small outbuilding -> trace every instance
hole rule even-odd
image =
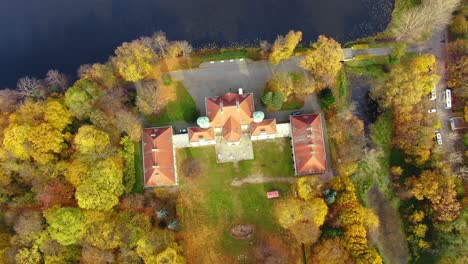
[[[271,192],[267,192],[267,194],[266,194],[268,199],[279,198],[280,196],[279,192],[277,191],[269,191]]]

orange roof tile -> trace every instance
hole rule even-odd
[[[277,130],[276,129],[276,119],[266,119],[259,123],[252,122],[250,126],[250,134],[253,136],[257,136],[263,134],[276,134]]]
[[[222,127],[224,136],[227,141],[239,141],[241,134],[240,126],[250,124],[253,120],[252,114],[254,113],[253,94],[242,94],[228,93],[218,97],[210,97],[205,99],[207,115],[210,121],[211,126],[217,128]]]
[[[144,179],[145,187],[149,186],[168,185],[176,184],[176,177],[173,146],[172,139],[172,127],[161,127],[159,128],[145,128],[143,131],[143,137],[142,139],[143,149]]]
[[[290,122],[291,124],[295,163],[296,175],[302,175],[318,173],[322,173],[326,171],[326,156],[323,137],[323,133],[321,121],[321,116],[318,114],[304,114],[306,115],[290,116]]]
[[[223,135],[226,141],[231,142],[236,142],[240,140],[241,134],[241,127],[238,121],[233,117],[229,117],[227,121],[225,123],[223,127]]]
[[[208,128],[192,127],[188,129],[188,131],[189,141],[192,142],[207,141],[214,140],[214,129],[212,128]]]

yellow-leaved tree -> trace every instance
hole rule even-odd
[[[128,43],[124,43],[119,47],[115,51],[116,57],[113,58],[112,61],[117,71],[120,76],[127,81],[131,82],[135,82],[144,78],[149,75],[152,69],[151,63],[152,57],[152,53],[149,48],[137,41],[135,41]]]
[[[293,54],[294,50],[299,43],[302,39],[302,31],[294,31],[290,30],[286,36],[279,35],[272,46],[271,51],[269,58],[270,62],[275,65],[279,64],[283,60],[290,58]]]
[[[320,88],[333,83],[337,74],[340,70],[342,65],[341,61],[344,61],[344,54],[340,44],[331,38],[320,35],[317,41],[311,45],[311,49],[306,52],[300,63],[301,67],[311,72],[312,75]]]

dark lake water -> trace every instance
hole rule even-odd
[[[77,68],[82,64],[105,61],[121,43],[161,30],[165,31],[171,40],[184,39],[198,47],[214,43],[220,45],[255,43],[260,39],[274,40],[277,34],[285,34],[289,29],[302,30],[306,42],[314,40],[320,33],[332,37],[343,43],[359,37],[364,37],[383,30],[389,22],[393,0],[0,0],[0,87],[14,87],[17,79],[26,75],[42,78],[48,69],[54,68],[74,76]]]

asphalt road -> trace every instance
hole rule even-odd
[[[300,57],[293,57],[288,60],[283,62],[278,65],[273,65],[267,61],[254,61],[246,59],[240,60],[230,60],[202,63],[199,68],[190,70],[174,71],[170,73],[172,78],[182,82],[194,99],[201,115],[206,115],[205,102],[205,97],[217,96],[222,95],[228,92],[233,92],[237,93],[239,88],[243,88],[244,93],[254,93],[254,106],[257,111],[263,111],[265,114],[265,118],[276,118],[278,123],[282,123],[289,122],[289,117],[292,112],[300,110],[304,113],[319,113],[323,115],[318,99],[315,93],[306,97],[303,108],[295,110],[283,111],[267,112],[261,103],[261,99],[266,82],[270,79],[274,71],[297,72],[302,72],[308,79],[311,75],[299,66]],[[327,156],[327,163],[331,165],[331,161],[325,121],[322,117],[322,126],[324,129],[324,137]],[[329,165],[329,170],[326,175],[332,175]],[[331,176],[326,176],[331,179]]]

